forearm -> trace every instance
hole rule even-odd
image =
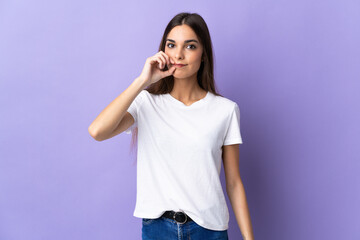
[[[238,224],[242,235],[244,240],[254,240],[254,238],[251,221],[244,187],[241,181],[236,186],[227,188],[227,193],[233,209]]]
[[[102,111],[95,119],[88,128],[89,132],[94,138],[99,140],[104,139],[116,128],[124,116],[127,110],[133,101],[136,97],[146,86],[146,81],[138,77],[134,80],[130,86],[126,89],[118,96],[104,109]]]

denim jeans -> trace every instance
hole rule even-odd
[[[219,231],[207,229],[199,225],[194,221],[190,221],[183,224],[179,223],[172,219],[167,218],[163,216],[155,219],[142,218],[142,240],[228,240],[228,235],[227,230]]]

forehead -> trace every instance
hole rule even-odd
[[[177,43],[178,41],[182,42],[189,39],[194,39],[199,41],[199,39],[197,37],[195,32],[188,26],[184,24],[175,27],[170,31],[167,37],[176,41]]]

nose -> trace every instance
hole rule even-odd
[[[175,59],[183,59],[184,58],[183,53],[181,48],[178,48],[180,49],[176,51],[175,55]]]

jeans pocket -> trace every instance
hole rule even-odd
[[[156,219],[142,218],[142,221],[143,225],[148,225],[154,222]]]

